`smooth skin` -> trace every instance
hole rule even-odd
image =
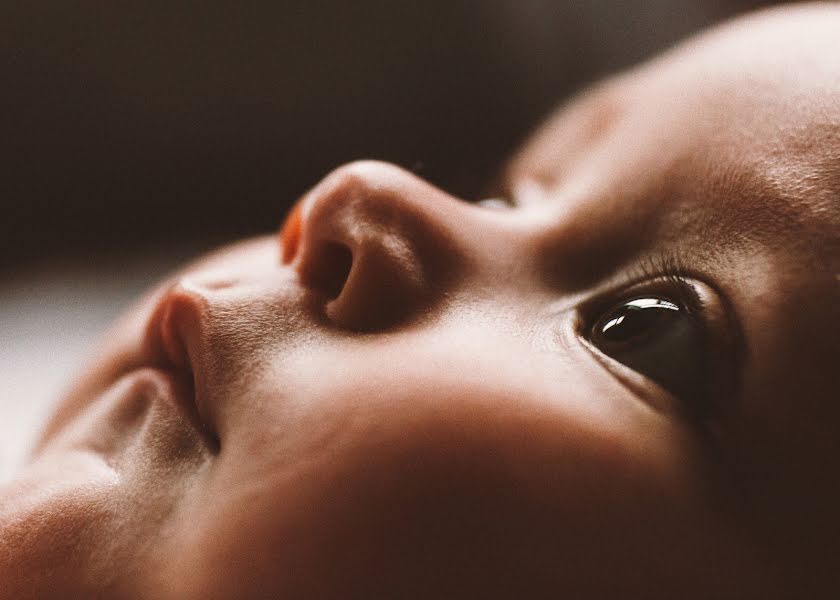
[[[56,409],[29,464],[0,493],[0,597],[227,598],[826,598],[840,595],[834,569],[840,550],[840,405],[838,401],[840,212],[840,7],[827,4],[774,9],[726,24],[578,96],[540,129],[506,168],[499,192],[509,203],[469,204],[392,165],[365,161],[338,168],[306,195],[280,235],[245,241],[200,260],[161,285],[114,327],[95,360]],[[590,337],[591,321],[625,296],[627,286],[660,286],[650,265],[677,265],[700,291],[717,341],[708,348],[709,390],[702,410],[600,351]]]

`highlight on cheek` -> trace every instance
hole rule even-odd
[[[288,215],[280,230],[281,254],[281,259],[283,264],[289,264],[295,257],[299,243],[301,231],[301,202],[298,202]]]

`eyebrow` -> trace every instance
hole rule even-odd
[[[712,208],[700,198],[698,202],[700,218],[693,222],[684,220],[681,228],[683,234],[687,236],[710,257],[716,257],[722,253],[757,245],[775,247],[784,247],[812,260],[829,260],[832,250],[836,254],[840,227],[840,190],[836,190],[830,174],[798,171],[787,165],[768,170],[764,164],[754,169],[744,165],[729,164],[722,174],[712,178],[712,185],[704,192],[717,198]]]
[[[732,254],[762,247],[766,249],[782,248],[808,268],[819,262],[828,268],[839,252],[840,191],[832,198],[832,186],[824,183],[831,176],[794,172],[791,168],[768,170],[765,163],[753,166],[728,161],[723,167],[688,177],[676,170],[663,174],[665,185],[656,191],[656,198],[635,199],[623,197],[620,190],[610,199],[578,206],[576,216],[557,224],[563,233],[550,236],[552,246],[559,246],[547,255],[579,257],[549,265],[549,279],[561,288],[571,291],[581,290],[651,256],[678,251],[683,264],[711,268],[726,261]],[[638,202],[648,206],[644,211],[633,211]]]

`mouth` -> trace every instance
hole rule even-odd
[[[113,414],[143,414],[151,403],[160,403],[165,413],[179,415],[182,422],[200,436],[211,450],[218,447],[218,438],[211,429],[201,402],[200,346],[206,313],[198,295],[185,288],[183,282],[177,281],[151,295],[117,324],[106,337],[106,342],[92,368],[85,372],[58,405],[45,426],[34,449],[36,454],[65,429],[90,414],[95,415],[104,411],[112,416],[103,419],[103,424],[114,420]],[[113,431],[130,431],[127,423]]]
[[[32,452],[36,454],[65,429],[96,408],[124,379],[138,377],[145,381],[154,379],[165,392],[155,393],[169,401],[194,423],[211,446],[217,445],[215,430],[222,421],[212,385],[220,356],[217,337],[225,327],[218,306],[241,308],[241,303],[249,302],[271,284],[272,299],[282,297],[290,308],[287,313],[308,323],[312,312],[290,269],[277,269],[277,241],[267,237],[244,241],[201,258],[178,272],[125,313],[104,337],[93,359],[63,395],[41,430]]]

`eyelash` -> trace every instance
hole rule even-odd
[[[630,269],[628,276],[628,280],[625,285],[629,285],[634,281],[639,282],[647,280],[664,280],[682,288],[691,287],[687,280],[691,275],[691,271],[680,255],[676,253],[667,253],[653,256],[646,258]]]
[[[597,321],[597,315],[617,305],[645,295],[659,295],[674,301],[685,311],[686,315],[704,323],[704,304],[696,289],[689,281],[694,276],[692,271],[677,253],[670,253],[649,257],[629,268],[622,280],[612,287],[614,291],[601,294],[594,304],[584,311],[584,322],[589,328]]]

